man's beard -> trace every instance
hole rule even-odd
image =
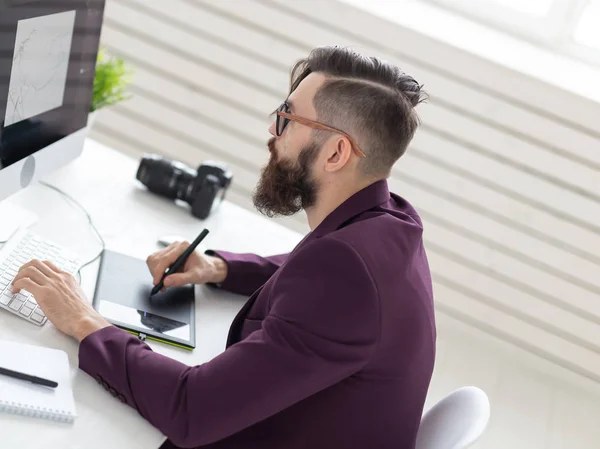
[[[267,143],[271,154],[268,164],[262,169],[261,176],[253,195],[253,202],[258,211],[269,217],[280,216],[289,216],[314,205],[316,201],[317,185],[310,175],[310,168],[319,149],[317,145],[313,142],[302,149],[296,162],[285,160],[278,161],[275,146],[275,139],[271,138]]]

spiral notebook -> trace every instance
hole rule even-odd
[[[76,411],[70,376],[70,367],[67,355],[64,351],[25,344],[0,340],[0,366],[13,370],[52,380],[58,382],[58,387],[51,388],[35,384],[3,375],[0,375],[0,412],[4,412],[64,422],[72,422],[76,416]]]

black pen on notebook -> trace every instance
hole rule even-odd
[[[51,388],[55,388],[59,385],[57,382],[35,376],[12,370],[5,368],[0,367],[0,374],[10,377],[22,380],[31,382],[35,384],[46,386]]]
[[[170,267],[166,270],[161,279],[153,288],[150,294],[152,296],[160,291],[164,286],[164,281],[166,277],[170,274],[174,273],[184,266],[188,258],[193,252],[199,244],[206,236],[209,232],[208,229],[204,229],[198,236],[190,245],[176,260]]]

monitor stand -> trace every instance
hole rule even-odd
[[[28,227],[38,221],[39,217],[34,212],[16,204],[8,199],[0,201],[0,243],[6,242],[19,228]],[[20,174],[20,184],[22,189],[26,188],[31,182],[34,176],[36,163],[34,157],[30,156],[26,158]]]
[[[0,202],[0,243],[5,243],[20,227],[28,227],[37,222],[39,218],[37,214],[27,209],[17,205],[8,200],[4,200]]]

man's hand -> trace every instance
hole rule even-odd
[[[97,313],[86,299],[85,295],[80,287],[71,275],[59,269],[48,261],[32,260],[21,267],[13,281],[13,292],[17,292],[23,289],[33,294],[38,304],[55,327],[64,333],[80,341],[93,332],[111,325]]]
[[[189,284],[219,283],[224,281],[227,275],[227,265],[225,261],[220,258],[198,253],[195,250],[188,258],[183,268],[180,272],[171,274],[165,278],[163,291],[168,287],[181,286]],[[162,276],[166,270],[185,250],[189,246],[189,242],[175,242],[162,250],[155,252],[147,258],[147,264],[152,275],[154,285],[158,284]]]

